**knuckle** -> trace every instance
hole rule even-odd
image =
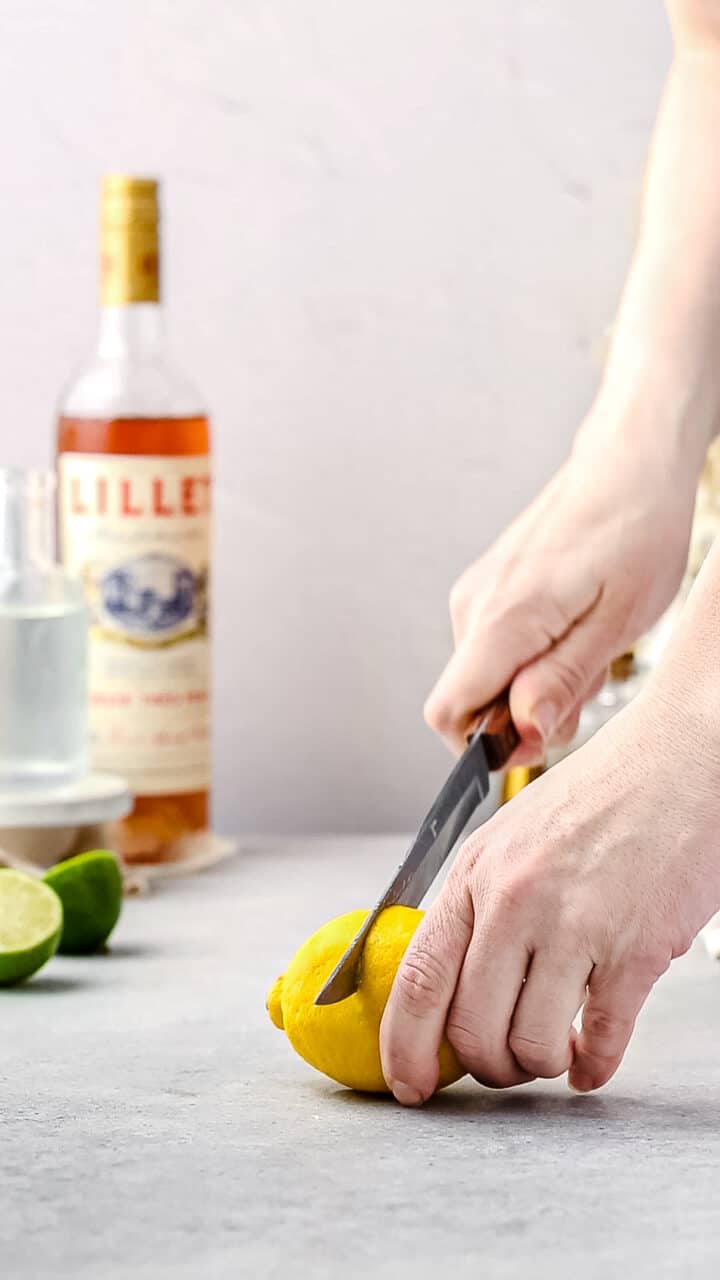
[[[452,586],[449,596],[449,611],[452,622],[460,622],[465,616],[470,606],[472,598],[472,594],[463,575]]]
[[[498,882],[497,870],[488,846],[488,838],[481,827],[465,840],[451,866],[443,892],[449,898],[454,916],[462,912],[462,919],[468,921],[471,927],[481,913],[484,918],[504,911],[505,900],[503,888]]]
[[[450,708],[446,702],[434,692],[429,695],[424,705],[423,712],[425,723],[434,731],[440,733],[447,731],[452,726],[452,716]]]
[[[465,883],[472,875],[483,856],[486,845],[486,838],[480,829],[471,834],[462,844],[454,861],[448,876],[448,886],[455,887],[460,883]]]
[[[466,1012],[455,1011],[451,1015],[446,1028],[447,1038],[463,1068],[483,1085],[492,1088],[509,1088],[527,1079],[525,1072],[519,1071],[507,1052],[494,1050],[473,1025],[473,1014]]]
[[[486,624],[501,641],[504,636],[523,637],[523,646],[527,659],[538,657],[546,652],[555,639],[553,622],[548,617],[548,602],[546,594],[538,584],[527,577],[504,585],[497,595],[493,605],[487,612]]]
[[[446,1031],[447,1038],[463,1067],[469,1071],[473,1071],[479,1067],[481,1062],[481,1047],[477,1035],[465,1025],[459,1023],[454,1017],[449,1020]]]
[[[599,1060],[615,1059],[617,1043],[627,1038],[631,1032],[634,1024],[634,1017],[617,1013],[602,1007],[587,1007],[583,1014],[582,1029],[584,1038],[590,1038],[592,1056]],[[603,1050],[605,1046],[609,1047],[607,1053]]]
[[[549,674],[555,686],[556,694],[563,705],[574,704],[578,699],[588,682],[588,674],[581,662],[577,659],[570,660],[566,655],[561,659],[555,659],[550,663]]]
[[[437,1009],[442,1005],[446,983],[445,967],[441,959],[429,945],[415,945],[406,955],[398,971],[395,982],[397,999],[405,1012],[418,1016]]]
[[[447,1037],[458,1058],[465,1069],[474,1073],[484,1068],[490,1055],[477,1026],[474,1013],[469,1010],[453,1009],[447,1023],[446,1032]]]
[[[564,746],[568,744],[573,740],[577,733],[579,724],[580,713],[579,711],[570,717],[566,718],[551,736],[549,741],[549,745],[554,746]]]
[[[542,593],[538,587],[526,580],[514,583],[514,589],[505,595],[501,603],[501,611],[497,615],[497,621],[509,630],[518,631],[522,629],[538,632],[538,620],[542,617],[544,600]],[[533,640],[537,641],[537,635],[533,633]]]
[[[516,867],[508,868],[494,868],[488,865],[488,873],[483,888],[484,907],[486,915],[490,916],[500,925],[509,928],[516,917],[521,913],[525,915],[530,906],[537,907],[544,897],[544,886],[541,877],[533,874],[533,869],[530,865],[521,864]]]
[[[455,911],[460,905],[469,903],[473,920],[485,929],[499,930],[505,937],[518,927],[519,917],[527,919],[547,901],[547,887],[530,866],[520,865],[508,867],[507,862],[512,854],[506,849],[499,852],[490,848],[488,835],[480,829],[466,840],[452,866],[446,884],[446,892],[452,895]]]
[[[472,933],[475,918],[471,892],[466,877],[453,878],[451,872],[432,913],[428,918],[428,928],[436,930],[439,938],[439,949],[443,951],[443,943],[451,948],[459,931],[464,931],[469,938]]]
[[[446,1035],[463,1066],[469,1071],[480,1067],[483,1061],[487,1057],[486,1046],[483,1041],[475,1012],[471,1009],[459,1007],[456,1003],[451,1010],[446,1027]]]
[[[554,1043],[540,1034],[536,1036],[512,1029],[509,1038],[509,1048],[519,1065],[533,1075],[545,1078],[554,1078],[563,1074],[568,1065],[568,1048]]]
[[[533,868],[529,863],[523,862],[507,874],[506,878],[498,883],[496,887],[496,896],[499,905],[512,909],[523,908],[530,901],[537,901],[543,887],[541,876],[534,876]]]
[[[552,883],[548,886],[543,886],[550,902],[557,904],[554,915],[553,934],[554,946],[558,957],[568,964],[581,955],[586,961],[588,973],[592,967],[592,937],[597,928],[588,917],[583,907],[563,900],[563,894],[572,891]]]
[[[679,930],[672,949],[672,959],[679,958],[685,955],[691,948],[696,935],[694,930],[688,927]],[[670,961],[668,960],[663,962],[663,967],[659,971],[657,976],[660,977],[666,971],[669,966]]]

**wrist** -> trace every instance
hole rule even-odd
[[[720,546],[716,546],[709,554],[685,604],[671,639],[643,694],[657,711],[672,738],[677,738],[680,772],[686,767],[709,787],[720,809],[720,650]]]
[[[720,414],[720,381],[716,373],[714,355],[706,361],[701,335],[686,335],[684,344],[677,338],[667,343],[652,341],[652,322],[639,319],[635,335],[620,334],[591,414],[607,425],[606,429],[620,434],[648,453],[653,452],[666,461],[676,474],[695,486],[710,443],[717,433]]]
[[[706,458],[708,442],[699,430],[668,413],[667,408],[660,405],[658,395],[652,386],[639,385],[621,390],[604,384],[574,440],[571,460],[594,469],[598,475],[610,474],[619,491],[628,483],[638,483],[660,503],[690,513],[694,506],[698,482]]]

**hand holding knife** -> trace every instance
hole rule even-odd
[[[483,713],[480,723],[425,819],[407,855],[384,892],[316,998],[316,1005],[334,1004],[351,996],[358,989],[363,951],[367,936],[381,912],[391,905],[418,906],[452,852],[468,821],[489,793],[491,772],[504,768],[521,740],[511,718],[507,691]]]

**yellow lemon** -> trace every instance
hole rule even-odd
[[[297,1053],[314,1068],[351,1089],[366,1092],[389,1093],[381,1068],[379,1034],[381,1020],[396,972],[410,940],[424,913],[408,907],[397,906],[386,909],[371,929],[364,948],[359,988],[351,997],[334,1005],[316,1006],[314,1000],[366,917],[367,911],[353,911],[326,923],[299,948],[284,975],[275,982],[267,998],[267,1008],[274,1025],[284,1030]],[[444,1040],[439,1051],[439,1088],[444,1088],[464,1074],[450,1045]]]

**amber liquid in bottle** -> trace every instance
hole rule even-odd
[[[167,362],[160,318],[157,184],[152,180],[120,177],[104,180],[101,213],[101,325],[97,354],[64,395],[56,433],[60,475],[60,530],[64,559],[84,579],[90,611],[90,715],[95,767],[127,776],[134,795],[134,810],[113,832],[116,847],[128,862],[153,863],[177,857],[181,837],[207,828],[209,819],[208,616],[210,477],[209,473],[210,429],[198,396]]]
[[[209,454],[210,440],[209,426],[206,417],[180,418],[138,418],[92,419],[61,417],[58,424],[58,455],[73,453],[97,455],[107,454],[123,456],[147,455],[156,457],[205,456]],[[161,861],[184,834],[206,829],[209,819],[209,790],[205,789],[171,794],[135,795],[132,814],[115,826],[114,835],[120,853],[129,861]]]

